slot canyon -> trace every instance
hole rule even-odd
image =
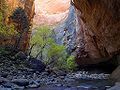
[[[0,90],[54,90],[120,90],[120,0],[0,0]]]

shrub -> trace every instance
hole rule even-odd
[[[67,60],[67,66],[68,70],[71,70],[72,71],[76,69],[77,65],[75,61],[75,57],[72,55],[68,57]]]

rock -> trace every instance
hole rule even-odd
[[[120,90],[120,82],[117,82],[114,86],[106,90]]]
[[[38,88],[39,86],[35,84],[32,84],[27,87],[29,88]]]
[[[80,62],[79,64],[83,63],[85,65],[86,63],[95,64],[102,62],[104,62],[104,57],[109,57],[114,56],[115,53],[120,54],[120,23],[119,25],[120,17],[120,0],[110,0],[112,1],[106,0],[93,0],[95,1],[89,0],[72,0],[73,5],[76,7],[76,12],[75,12],[77,16],[76,21],[77,19],[76,28],[77,28],[76,31],[76,44],[77,48],[75,49],[75,53],[77,61]]]
[[[20,59],[23,60],[25,60],[27,57],[28,56],[24,54],[26,53],[24,53],[20,51],[21,52],[18,52],[15,56]]]
[[[57,71],[53,71],[58,75],[56,76],[66,76],[68,74],[64,71],[60,70],[55,70]]]
[[[28,62],[28,64],[31,66],[29,67],[35,70],[35,71],[39,71],[40,72],[44,71],[46,67],[44,63],[39,60],[34,58],[30,58]]]
[[[22,90],[24,89],[24,86],[19,86],[13,83],[8,82],[3,84],[4,88],[11,88],[13,90],[17,90],[15,89],[19,90],[17,89]],[[0,90],[1,90],[1,89],[0,88]]]
[[[10,88],[6,88],[0,87],[0,90],[13,90]]]
[[[8,73],[0,73],[0,76],[6,78],[8,75]]]
[[[118,66],[112,73],[110,77],[112,80],[116,81],[120,81],[120,66]]]
[[[1,77],[0,78],[0,84],[3,83],[8,82],[10,81],[5,78]]]
[[[63,85],[61,84],[56,84],[57,87],[61,87]]]
[[[2,85],[6,88],[12,88],[14,84],[9,82],[5,83]]]
[[[42,72],[42,74],[43,76],[48,75],[50,74],[47,72]]]
[[[34,0],[19,0],[21,1],[17,0],[11,0],[13,1],[9,0],[6,0],[6,2],[8,5],[7,4],[8,8],[9,9],[12,11],[8,11],[6,12],[7,16],[5,22],[6,20],[6,23],[12,24],[16,25],[15,28],[17,30],[21,30],[22,27],[18,27],[17,24],[18,23],[13,22],[10,18],[7,17],[10,17],[9,14],[10,12],[15,10],[18,6],[23,8],[26,12],[26,16],[27,14],[29,24],[31,25],[31,23],[32,23],[35,12],[35,9]],[[22,38],[22,42],[20,44],[20,50],[25,51],[27,50],[29,46],[31,30],[28,31],[30,32],[23,33]],[[13,46],[14,46],[14,45],[17,39],[18,41],[18,38],[17,38],[19,35],[18,36],[12,35],[14,36],[10,36],[8,39],[8,37],[2,38],[0,38],[0,45],[8,46],[6,45],[11,46],[9,45]],[[31,29],[31,26],[30,27]]]
[[[29,81],[26,79],[14,79],[13,78],[12,83],[16,84],[20,86],[28,86],[29,85]]]
[[[55,39],[57,43],[61,45],[62,43],[62,45],[66,45],[67,51],[67,52],[71,54],[73,51],[76,45],[75,46],[76,36],[76,25],[75,27],[76,19],[75,21],[76,17],[75,10],[74,6],[70,5],[68,16],[66,20],[56,27],[54,31],[55,31]]]
[[[70,4],[69,5],[70,0],[64,0],[66,1],[62,0],[63,1],[59,0],[44,0],[46,1],[40,0],[35,0],[36,11],[35,9],[36,13],[35,11],[36,15],[35,13],[34,21],[35,25],[39,26],[42,25],[53,25],[57,24],[62,21],[65,20],[66,17],[68,13],[69,6]],[[41,11],[42,9],[42,13]]]
[[[31,88],[37,88],[41,85],[36,81],[32,81],[30,82],[28,87]]]
[[[85,86],[80,86],[76,88],[79,90],[79,89],[82,90],[99,90],[98,87],[93,86],[89,85]]]

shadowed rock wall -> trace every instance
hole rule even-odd
[[[77,41],[76,39],[77,47],[75,51],[75,52],[77,55],[77,59],[79,62],[79,64],[95,64],[107,60],[105,59],[100,59],[103,58],[107,58],[112,56],[115,54],[119,54],[120,48],[120,0],[73,0],[73,3],[76,8],[76,12],[78,20],[77,25]]]

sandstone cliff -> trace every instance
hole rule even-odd
[[[6,18],[8,22],[8,24],[11,23],[15,23],[13,21],[9,20],[9,17],[13,11],[18,7],[22,7],[25,11],[27,15],[28,19],[29,22],[31,26],[30,27],[32,26],[33,19],[35,11],[34,0],[6,0],[6,1],[8,5],[8,7],[10,11],[6,13],[9,15],[7,15],[8,17]],[[28,48],[29,42],[31,31],[30,29],[29,32],[23,34],[25,35],[22,35],[22,41],[20,47],[21,50],[24,50]],[[0,45],[9,45],[11,42],[11,44],[15,44],[17,38],[13,36],[9,37],[0,39]],[[15,28],[19,30],[19,28],[17,27]]]
[[[35,8],[36,6],[35,10],[35,14],[36,12],[34,20],[34,24],[39,25],[44,24],[51,25],[55,25],[55,24],[60,22],[62,21],[67,17],[70,4],[70,0],[35,0]]]
[[[112,56],[115,54],[120,54],[120,17],[120,0],[73,0],[73,3],[76,8],[77,20],[77,37],[76,44],[77,42],[77,47],[75,51],[77,54],[77,59],[79,62],[79,64],[93,64],[101,62],[107,59],[100,59],[103,58],[107,58]]]

